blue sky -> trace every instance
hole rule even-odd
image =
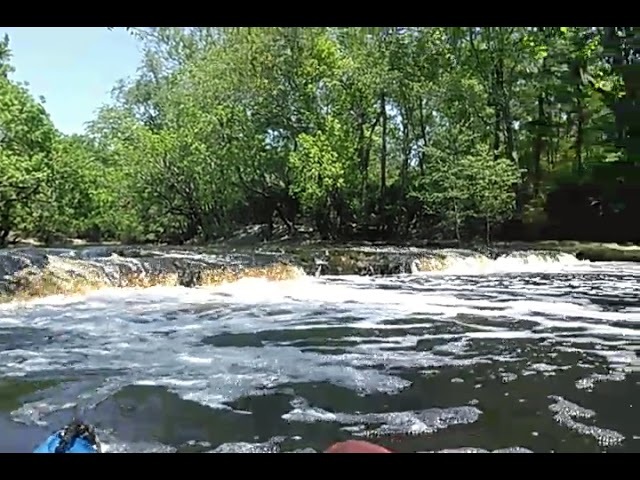
[[[28,81],[32,92],[36,97],[42,95],[46,101],[45,106],[57,128],[67,134],[83,132],[85,122],[94,118],[96,110],[102,105],[111,101],[110,91],[119,79],[134,76],[141,58],[138,42],[123,28],[116,28],[110,32],[106,27],[0,27],[0,37],[8,33],[13,57],[11,61],[16,70],[12,78],[19,81]]]

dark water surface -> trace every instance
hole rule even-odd
[[[478,265],[468,263],[444,273],[383,277],[307,277],[284,282],[249,279],[217,288],[160,287],[145,289],[111,289],[74,297],[51,297],[25,303],[0,305],[0,450],[29,451],[49,431],[66,423],[76,412],[97,425],[108,451],[249,452],[289,452],[320,451],[336,440],[353,437],[370,439],[399,451],[435,451],[452,449],[554,452],[634,452],[640,450],[640,381],[637,352],[640,348],[640,266],[621,263],[592,264],[562,259],[552,262],[525,260]]]

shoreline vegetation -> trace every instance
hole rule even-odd
[[[112,103],[101,108],[82,135],[63,135],[52,123],[42,99],[33,98],[27,86],[14,81],[10,38],[0,39],[0,247],[10,246],[22,237],[22,244],[178,245],[375,244],[441,247],[497,248],[501,245],[561,251],[592,260],[639,260],[638,248],[623,245],[640,244],[640,112],[634,99],[640,94],[638,27],[453,27],[407,28],[383,27],[323,28],[155,27],[127,29],[139,40],[144,56],[137,75],[114,86]],[[236,235],[244,228],[246,239]]]

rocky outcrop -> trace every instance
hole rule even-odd
[[[383,246],[379,245],[337,246],[325,246],[318,244],[276,246],[267,244],[257,247],[220,245],[213,247],[165,247],[97,246],[70,248],[37,248],[7,249],[0,251],[0,296],[5,300],[60,294],[80,293],[106,287],[151,287],[156,285],[193,287],[235,281],[244,277],[259,277],[274,280],[290,279],[303,274],[318,276],[333,275],[392,275],[425,272],[445,272],[450,273],[489,272],[497,264],[518,271],[518,265],[545,262],[577,262],[581,258],[588,260],[640,259],[640,248],[608,247],[557,242],[533,245],[499,245],[492,249],[473,250]]]
[[[392,275],[424,272],[467,271],[480,271],[489,267],[492,262],[499,259],[505,262],[519,263],[544,262],[574,262],[578,260],[565,252],[536,250],[528,251],[518,251],[508,248],[474,250],[460,249],[439,249],[431,248],[376,246],[361,246],[324,249],[316,247],[307,247],[303,249],[292,250],[287,253],[294,264],[301,265],[308,274],[323,275]]]
[[[0,253],[0,297],[5,300],[35,298],[49,295],[81,293],[107,287],[197,286],[212,285],[233,281],[246,277],[259,277],[275,280],[290,279],[305,274],[300,268],[267,255],[245,255],[239,254],[205,255],[187,250],[166,252],[124,247],[93,247],[84,249],[65,250],[59,249],[25,249],[5,250]]]

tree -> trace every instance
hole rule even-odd
[[[0,80],[0,171],[2,175],[0,179],[0,245],[5,245],[11,232],[15,230],[28,230],[33,227],[32,214],[37,211],[43,188],[51,179],[51,165],[53,145],[56,133],[52,123],[43,106],[34,100],[26,88],[10,80],[8,76],[1,74]],[[8,40],[6,36],[0,47],[0,72],[8,72],[12,70],[7,61],[9,57]]]

